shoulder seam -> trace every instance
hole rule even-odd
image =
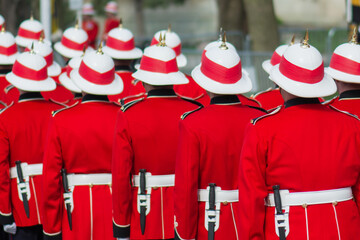
[[[260,111],[267,113],[269,113],[269,112],[262,108],[254,106],[246,105],[245,106],[247,107],[259,110]]]
[[[143,98],[137,99],[130,102],[129,102],[121,107],[121,111],[124,112],[131,107],[140,102],[144,100],[145,98],[144,96]]]
[[[181,120],[183,120],[188,116],[193,113],[198,111],[204,107],[202,105],[200,106],[196,109],[186,112],[185,113],[181,115]]]
[[[74,103],[74,104],[70,106],[66,106],[63,108],[53,111],[52,112],[52,117],[55,117],[55,115],[65,110],[72,108],[78,104],[80,102],[78,102]]]
[[[7,110],[9,108],[14,105],[14,101],[12,102],[3,109],[0,110],[0,114],[1,114]]]
[[[195,100],[194,99],[181,97],[178,95],[180,98],[181,99],[188,102],[193,103],[195,105],[200,106],[198,107],[203,107],[203,105]]]
[[[331,105],[329,105],[331,109],[335,110],[341,113],[345,114],[354,118],[358,120],[360,120],[358,116],[350,113],[346,111],[341,110]]]
[[[283,106],[280,106],[278,107],[273,111],[267,114],[251,120],[251,122],[250,120],[251,124],[255,125],[258,121],[267,117],[274,115],[279,112],[282,107]]]
[[[58,102],[50,98],[49,99],[50,102],[66,107],[65,108],[69,106],[65,104],[67,103],[64,103]],[[69,101],[70,100],[66,101],[69,102]]]

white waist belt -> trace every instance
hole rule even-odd
[[[83,186],[102,185],[111,185],[112,181],[112,175],[108,173],[103,173],[105,174],[69,174],[67,175],[68,183],[69,187],[76,186]]]
[[[216,203],[233,202],[238,202],[238,194],[239,194],[238,190],[222,190],[218,187],[216,187],[215,190],[215,201]],[[198,201],[201,202],[208,202],[209,200],[209,190],[207,189],[199,189],[198,192]]]
[[[146,188],[159,187],[173,187],[175,182],[175,176],[174,174],[166,175],[151,175],[150,173],[146,173],[145,175],[146,179]],[[139,187],[140,178],[139,175],[134,175],[133,178],[133,186],[135,187]]]
[[[43,165],[44,164],[33,164],[21,163],[21,167],[24,178],[28,177],[26,176],[31,176],[42,175]],[[10,167],[10,178],[17,178],[18,176],[16,167],[12,167],[11,169]]]
[[[288,206],[296,206],[311,205],[331,203],[340,202],[350,200],[353,198],[352,189],[349,187],[345,188],[329,190],[318,191],[304,192],[293,192],[291,193],[287,190],[280,190],[281,201],[283,207]],[[273,207],[275,206],[274,195],[273,193],[270,193],[266,200],[266,205]]]

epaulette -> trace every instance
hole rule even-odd
[[[60,105],[64,107],[68,107],[69,106],[65,104],[67,103],[62,103],[54,100],[50,98],[49,101],[56,104]],[[69,102],[68,100],[67,102]]]
[[[10,107],[14,105],[14,101],[12,102],[10,103],[12,104],[7,105],[5,108],[0,110],[0,114],[1,114],[6,110],[10,108]]]
[[[355,119],[360,120],[358,116],[350,113],[346,111],[340,110],[335,107],[331,105],[329,105],[331,109],[335,110],[342,113],[355,118]]]
[[[255,125],[258,121],[265,118],[273,115],[279,112],[282,107],[283,106],[280,106],[278,107],[273,111],[267,114],[251,120],[251,122],[250,120],[251,124]]]
[[[334,98],[328,100],[321,103],[323,105],[329,105],[333,103],[338,97],[339,96],[335,96]]]
[[[198,102],[195,100],[191,98],[183,97],[179,96],[181,99],[192,103],[200,107],[204,107],[203,106],[200,102]]]
[[[270,88],[267,89],[263,91],[261,91],[251,96],[253,98],[255,98],[261,94],[272,91],[273,89],[274,91],[274,89],[270,87]]]
[[[69,106],[66,105],[65,107],[54,111],[52,111],[52,117],[53,117],[57,114],[65,110],[72,108],[78,104],[80,102],[75,102],[73,105]]]
[[[144,97],[139,99],[138,99],[130,102],[126,104],[121,107],[121,111],[124,112],[131,107],[140,102],[144,100],[146,98]]]
[[[269,112],[264,109],[259,107],[254,106],[246,105],[247,107],[259,110],[263,112],[267,113]]]
[[[203,108],[203,105],[200,106],[196,109],[191,111],[185,112],[181,117],[182,121],[183,120],[188,116],[193,113],[198,111]]]
[[[7,94],[11,89],[16,88],[12,85],[10,84],[4,88],[4,92]]]

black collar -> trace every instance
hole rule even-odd
[[[19,101],[24,100],[39,99],[43,99],[43,97],[40,92],[26,92],[22,94],[21,94],[19,98]]]
[[[161,97],[172,96],[176,96],[175,91],[172,89],[164,88],[160,88],[158,89],[154,89],[149,91],[147,95],[149,96],[147,97]]]
[[[121,65],[119,66],[115,66],[115,71],[128,71],[133,72],[133,68],[131,66]]]
[[[231,104],[241,103],[239,99],[236,95],[220,95],[222,96],[218,96],[211,98],[210,104],[218,104],[222,105]]]
[[[75,93],[74,98],[80,98],[81,100],[82,96],[82,93]]]
[[[285,108],[286,108],[298,105],[305,104],[320,104],[320,102],[318,98],[293,98],[295,99],[291,99],[285,102]]]
[[[0,75],[3,75],[8,73],[11,72],[12,68],[11,67],[11,65],[9,69],[4,69],[0,70]]]
[[[339,97],[339,101],[340,99],[353,98],[360,98],[360,90],[347,90],[349,91],[342,92]]]
[[[95,101],[104,101],[109,102],[109,100],[107,96],[105,95],[97,95],[91,94],[87,94],[83,96],[82,100],[83,104],[84,102]]]

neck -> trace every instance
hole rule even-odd
[[[173,89],[173,86],[172,85],[158,86],[151,85],[143,82],[143,87],[144,85],[145,90],[147,93],[152,90],[159,89]]]
[[[340,94],[347,91],[354,90],[360,90],[360,84],[354,83],[348,83],[336,80],[335,80],[339,94]]]
[[[286,102],[292,99],[297,98],[299,97],[294,95],[290,93],[289,93],[283,89],[281,88],[280,87],[280,92],[282,96],[282,97],[284,100],[284,102]]]

